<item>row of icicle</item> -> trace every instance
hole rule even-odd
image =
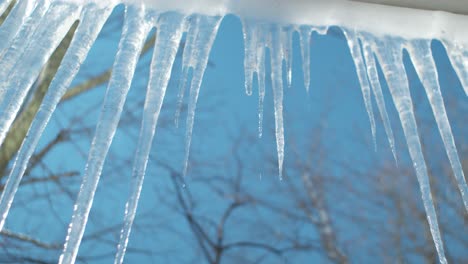
[[[131,180],[131,193],[126,205],[123,226],[114,263],[122,263],[136,212],[152,141],[174,61],[184,32],[187,33],[182,62],[182,78],[179,94],[179,106],[184,95],[185,86],[189,86],[189,95],[184,173],[186,174],[197,101],[209,54],[222,18],[198,15],[188,16],[173,12],[159,13],[137,6],[127,6],[123,31],[98,123],[89,154],[87,164],[69,228],[60,263],[74,263],[81,242],[103,166],[120,118],[144,42],[151,29],[157,27],[156,38],[142,120]],[[52,53],[76,20],[80,22],[61,65],[50,86],[17,156],[0,199],[0,230],[3,227],[16,192],[32,155],[46,126],[58,104],[72,82],[113,8],[101,8],[94,5],[78,6],[45,0],[23,0],[17,2],[0,29],[0,108],[2,119],[0,126],[0,145],[4,139],[34,82]],[[468,211],[468,190],[439,87],[437,71],[431,52],[431,40],[405,40],[394,37],[375,37],[370,34],[343,28],[357,72],[375,143],[375,121],[371,102],[374,95],[391,149],[396,159],[394,138],[386,108],[378,74],[378,63],[382,69],[400,118],[419,182],[430,228],[441,263],[446,263],[445,254],[429,184],[426,164],[423,156],[405,69],[403,62],[403,49],[407,50],[426,91],[456,179],[465,205]],[[283,72],[286,72],[287,85],[291,86],[292,68],[292,41],[294,32],[299,32],[305,88],[310,87],[310,43],[313,30],[324,35],[327,31],[327,27],[317,27],[270,24],[251,20],[242,20],[245,45],[245,58],[244,63],[247,94],[252,95],[253,80],[256,73],[259,92],[259,134],[262,135],[263,102],[265,93],[266,63],[266,47],[270,50],[271,73],[279,172],[281,176],[284,157],[283,97]],[[443,40],[449,56],[467,94],[468,90],[468,55],[462,46]],[[0,14],[6,9],[10,1],[3,1],[0,5]],[[25,73],[14,69],[27,69]],[[189,69],[192,73],[189,80]]]

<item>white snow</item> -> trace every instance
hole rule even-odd
[[[182,78],[179,97],[181,103],[186,86],[190,87],[187,123],[184,175],[187,170],[197,102],[210,51],[223,16],[229,13],[237,14],[242,20],[245,46],[245,88],[248,95],[252,94],[254,76],[258,79],[259,109],[259,135],[262,135],[263,104],[266,78],[271,78],[274,104],[275,128],[279,175],[282,175],[285,143],[283,119],[283,89],[291,84],[292,35],[294,31],[299,32],[305,88],[310,87],[310,44],[312,32],[326,33],[329,26],[340,26],[345,34],[356,69],[375,143],[375,120],[371,100],[375,97],[391,149],[396,159],[395,143],[377,71],[377,61],[381,66],[398,112],[419,183],[428,220],[440,261],[446,263],[445,254],[432,197],[425,160],[423,156],[403,59],[403,49],[407,49],[428,97],[467,211],[468,207],[468,189],[447,116],[430,47],[432,39],[441,40],[467,94],[468,90],[468,17],[429,9],[468,13],[467,7],[459,1],[451,0],[442,5],[437,1],[400,1],[396,0],[366,1],[425,9],[421,10],[344,0],[226,0],[222,1],[212,0],[126,0],[126,17],[117,55],[91,148],[60,263],[73,263],[76,258],[105,160],[114,136],[144,41],[152,27],[158,28],[137,152],[135,156],[130,196],[128,200],[115,263],[122,263],[136,211],[150,149],[174,60],[183,31],[188,33],[182,61]],[[2,229],[23,174],[41,136],[60,99],[72,81],[112,9],[119,1],[75,0],[25,0],[18,2],[0,29],[0,110],[2,121],[0,125],[0,144],[2,143],[28,92],[42,67],[75,21],[81,20],[71,45],[49,89],[38,113],[18,154],[0,200],[0,229]],[[267,77],[265,72],[266,48],[270,50],[271,76]],[[6,8],[8,1],[0,3],[0,12]],[[286,72],[287,85],[283,84],[282,71]],[[160,12],[156,16],[149,9],[156,9]],[[27,68],[27,72],[15,70]]]

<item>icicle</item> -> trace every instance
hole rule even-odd
[[[310,51],[312,28],[311,28],[307,26],[301,26],[299,30],[300,38],[300,43],[302,59],[302,63],[304,78],[304,84],[307,91],[308,93],[310,86]]]
[[[258,128],[259,138],[261,138],[263,133],[263,102],[265,94],[265,44],[266,42],[265,37],[267,33],[263,24],[256,21],[242,20],[244,39],[245,53],[244,60],[245,80],[246,92],[248,95],[252,94],[253,80],[255,71],[257,73],[258,87]]]
[[[357,74],[363,97],[365,106],[367,111],[371,126],[371,130],[374,144],[374,147],[376,147],[376,128],[374,115],[372,105],[371,91],[370,88],[361,51],[358,40],[354,32],[343,28],[343,31],[347,39],[348,46],[355,65]]]
[[[128,91],[130,87],[138,59],[146,37],[150,29],[150,25],[144,21],[145,11],[141,8],[133,6],[127,6],[124,27],[113,69],[112,76],[109,83],[94,137],[89,154],[87,163],[82,183],[74,209],[72,220],[70,224],[63,252],[59,259],[59,263],[74,263],[81,241],[85,228],[93,201],[94,196],[100,177],[106,156],[110,146],[118,124]]]
[[[375,59],[370,46],[368,42],[361,38],[362,42],[362,47],[366,65],[367,67],[367,73],[377,104],[384,126],[392,153],[394,157],[395,161],[397,161],[397,157],[395,147],[395,140],[386,108],[385,102],[379,78],[376,64]]]
[[[253,82],[254,74],[258,68],[257,56],[258,30],[257,32],[258,24],[247,20],[243,20],[242,23],[243,28],[244,44],[244,61],[245,83],[245,90],[247,95],[252,95],[253,87]]]
[[[279,26],[272,26],[271,33],[271,39],[269,44],[271,59],[271,74],[272,86],[274,101],[274,106],[275,126],[277,147],[278,157],[278,161],[279,173],[280,179],[282,179],[282,175],[284,156],[284,136],[283,113],[283,88],[282,63],[281,40],[281,34]]]
[[[184,48],[183,52],[182,63],[182,69],[181,78],[179,81],[179,90],[177,98],[177,103],[176,107],[175,120],[176,127],[178,127],[179,120],[183,105],[183,100],[189,76],[190,67],[186,65],[190,65],[190,61],[193,56],[196,49],[194,46],[198,37],[200,29],[198,27],[199,21],[201,16],[196,15],[192,15],[188,20],[185,25],[188,31]]]
[[[58,71],[50,85],[36,116],[20,149],[1,196],[0,201],[0,230],[2,230],[12,202],[28,163],[51,116],[60,100],[73,80],[102,27],[110,14],[111,9],[98,9],[93,5],[85,8],[83,16],[73,39]]]
[[[468,188],[460,161],[448,118],[440,88],[436,66],[432,56],[431,44],[431,40],[416,40],[410,42],[408,48],[413,64],[424,87],[437,123],[450,162],[461,193],[465,208],[468,212]]]
[[[410,155],[413,162],[416,173],[419,183],[426,212],[432,235],[439,257],[441,263],[447,263],[445,256],[443,244],[438,224],[436,211],[434,205],[431,192],[429,178],[427,171],[427,167],[423,155],[413,108],[406,72],[403,64],[402,49],[402,44],[399,40],[387,38],[377,43],[373,42],[372,48],[377,56],[381,65],[390,90],[391,94],[399,115],[408,146]]]
[[[462,85],[467,96],[468,96],[468,46],[460,43],[448,41],[446,40],[442,40],[447,52],[448,56],[457,75]]]
[[[194,22],[193,28],[192,26],[187,35],[196,35],[193,39],[188,38],[186,45],[187,46],[197,50],[197,52],[190,52],[189,55],[185,61],[183,67],[188,68],[192,68],[193,72],[192,78],[190,82],[190,92],[187,119],[187,125],[184,167],[183,174],[186,175],[188,166],[188,161],[195,114],[196,105],[201,85],[202,80],[208,61],[210,51],[218,30],[220,23],[222,17],[219,16],[213,17],[197,15],[198,17]],[[188,77],[185,75],[184,79]],[[197,32],[195,34],[191,32]]]
[[[31,14],[20,27],[16,28],[12,25],[2,25],[1,29],[6,31],[0,32],[0,37],[4,40],[0,44],[0,67],[3,69],[0,73],[0,80],[6,81],[6,79],[14,68],[15,63],[17,63],[31,42],[36,42],[39,36],[35,35],[35,32],[39,25],[50,22],[43,18],[47,18],[51,16],[51,12],[46,13],[49,7],[48,3],[39,3]],[[37,43],[33,44],[37,46]]]
[[[0,39],[2,40],[0,43],[0,57],[5,49],[11,46],[10,42],[15,36],[20,29],[20,28],[24,26],[27,21],[32,19],[28,19],[29,13],[33,7],[32,1],[26,1],[19,1],[13,8],[10,13],[6,18],[0,29]],[[41,0],[38,4],[39,7],[44,5]],[[0,14],[4,11],[0,10]]]
[[[292,43],[293,33],[293,29],[291,26],[287,26],[282,29],[281,33],[282,53],[285,61],[286,67],[286,78],[288,87],[290,88],[292,83],[292,56],[293,58],[292,50],[293,48]]]
[[[169,13],[161,16],[157,31],[155,47],[151,66],[150,79],[148,87],[139,139],[136,152],[133,170],[130,196],[126,205],[124,224],[121,233],[120,240],[115,260],[115,263],[123,263],[125,253],[132,226],[135,216],[142,187],[148,159],[159,115],[171,73],[173,63],[179,46],[183,31],[182,25],[185,18],[179,14]]]
[[[11,71],[5,71],[8,75],[2,75],[0,90],[5,91],[5,96],[0,107],[4,121],[0,123],[0,144],[2,144],[4,139],[20,108],[29,90],[39,74],[43,66],[64,37],[75,21],[80,13],[80,9],[76,6],[67,4],[57,4],[52,7],[46,15],[31,39],[35,40],[27,46],[24,53],[14,65]],[[23,69],[20,71],[15,71],[15,69]]]
[[[265,79],[265,48],[262,44],[262,46],[258,48],[258,57],[257,61],[258,65],[257,73],[258,85],[258,122],[259,122],[258,126],[259,138],[261,138],[263,134],[263,116],[264,108],[265,86],[266,88]]]

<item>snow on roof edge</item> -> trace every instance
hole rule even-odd
[[[455,42],[468,43],[468,16],[451,13],[444,11],[437,11],[400,7],[395,5],[405,5],[405,0],[269,0],[110,0],[106,1],[100,0],[51,0],[56,1],[74,2],[78,4],[95,3],[101,5],[115,5],[120,3],[133,4],[143,4],[148,7],[164,11],[176,11],[184,13],[199,13],[209,15],[221,15],[232,14],[242,17],[247,17],[261,20],[272,21],[289,24],[305,24],[319,26],[339,26],[368,32],[378,35],[384,35],[399,36],[406,39],[422,38],[427,39],[445,39]],[[426,1],[428,10],[440,6],[436,1]],[[456,8],[455,0],[447,0],[448,7]],[[375,2],[391,4],[394,2],[395,6],[378,4],[367,2]]]

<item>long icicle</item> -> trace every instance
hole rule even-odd
[[[376,126],[375,121],[372,104],[371,90],[370,87],[363,58],[355,32],[343,28],[344,35],[345,34],[350,51],[351,55],[353,59],[361,90],[364,101],[364,103],[368,116],[371,126],[371,131],[373,139],[374,147],[376,147]]]
[[[390,122],[380,82],[378,74],[376,62],[370,46],[368,42],[362,40],[362,47],[365,61],[367,69],[367,75],[369,79],[373,93],[375,97],[380,114],[391,150],[395,161],[397,161],[395,142],[394,136]]]
[[[436,66],[432,56],[431,44],[431,40],[414,40],[409,43],[408,50],[417,73],[424,87],[430,103],[441,136],[455,177],[462,197],[465,208],[468,212],[468,188],[455,143],[450,124],[448,119],[442,94],[441,93]]]
[[[1,86],[0,90],[6,90],[4,99],[0,107],[4,121],[0,123],[0,146],[3,142],[6,135],[31,87],[39,74],[43,66],[69,30],[80,14],[80,9],[73,5],[65,4],[60,4],[50,10],[48,14],[49,19],[45,19],[38,27],[38,29],[34,35],[33,39],[37,40],[37,43],[31,43],[19,60],[13,67],[15,69],[26,69],[23,71],[13,71],[10,75],[6,76],[7,80],[0,84]],[[51,27],[51,23],[57,25]]]
[[[284,157],[284,135],[283,112],[283,72],[282,67],[283,55],[281,47],[281,32],[279,26],[275,25],[276,26],[272,26],[271,32],[271,36],[269,45],[271,58],[271,77],[274,102],[275,129],[277,149],[279,176],[281,180],[282,178]]]
[[[151,64],[150,80],[148,85],[144,108],[143,118],[134,163],[131,181],[131,187],[130,196],[126,204],[124,222],[121,232],[120,239],[115,259],[115,264],[123,263],[124,257],[132,226],[136,213],[139,199],[144,179],[146,168],[157,123],[171,73],[172,68],[177,52],[183,32],[183,21],[185,17],[179,14],[170,13],[162,15],[158,24],[154,52]]]
[[[74,37],[63,59],[60,67],[50,85],[35,118],[32,123],[21,147],[17,155],[16,159],[2,193],[0,200],[0,230],[2,230],[14,197],[31,157],[48,122],[60,100],[73,80],[102,27],[110,14],[111,9],[99,9],[92,5],[85,8],[81,21],[77,29]]]
[[[109,83],[94,137],[89,154],[88,159],[79,194],[75,204],[73,216],[69,228],[63,252],[59,259],[59,263],[64,264],[70,264],[75,262],[78,251],[92,205],[95,193],[107,154],[117,127],[135,70],[139,55],[143,46],[145,38],[149,32],[150,26],[145,22],[144,17],[146,13],[144,9],[130,5],[126,7],[125,22],[121,40],[114,64],[112,76]]]
[[[419,183],[423,201],[432,236],[438,253],[439,259],[442,264],[446,264],[447,262],[445,255],[443,243],[438,223],[436,210],[433,201],[427,169],[423,154],[416,121],[407,77],[403,62],[402,45],[400,40],[388,38],[383,41],[377,41],[372,43],[372,48],[377,56],[381,65],[401,122],[411,158],[413,162],[416,173]]]
[[[193,44],[187,42],[187,45],[194,45],[193,47],[198,48],[197,52],[193,52],[187,62],[189,64],[183,66],[192,68],[193,72],[192,78],[190,84],[190,92],[186,125],[186,134],[185,153],[183,174],[186,175],[188,167],[188,162],[193,129],[196,106],[203,77],[208,61],[210,52],[218,30],[222,17],[218,16],[215,17],[201,16],[193,29],[199,31],[195,39]],[[188,78],[186,76],[182,78]]]

